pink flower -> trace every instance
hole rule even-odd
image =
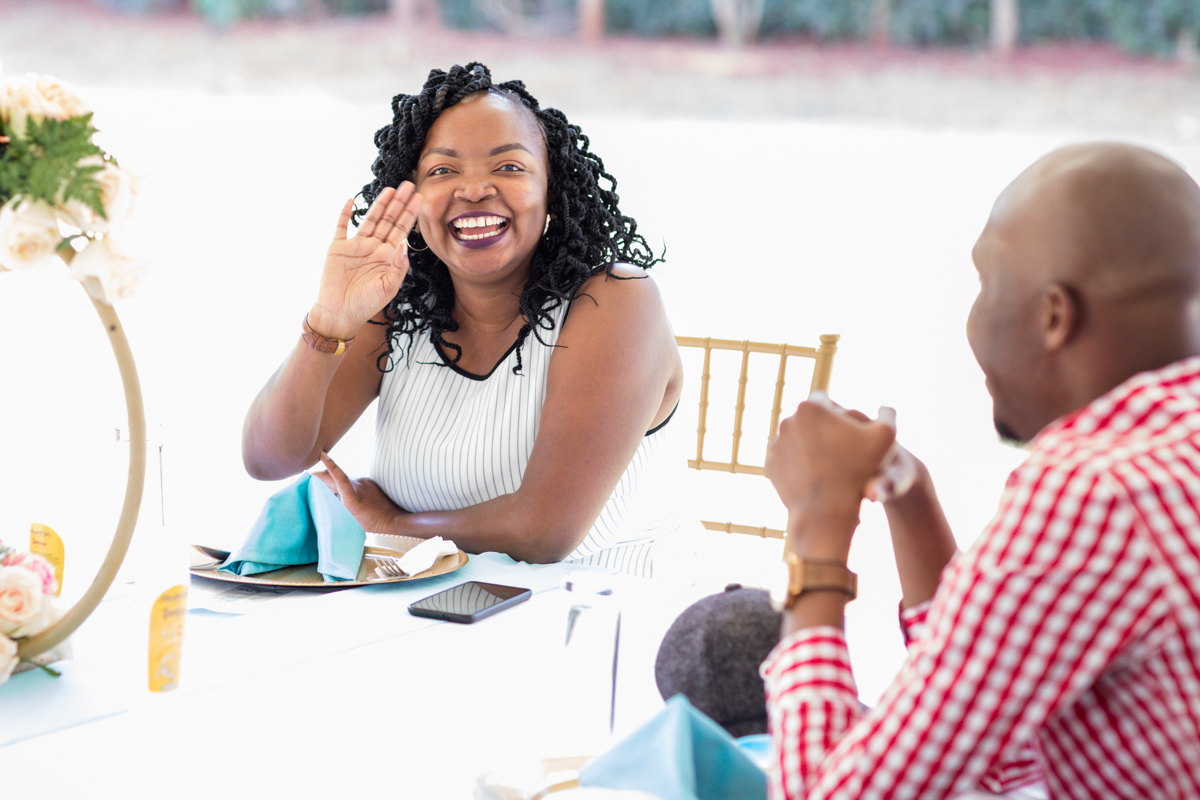
[[[43,579],[37,572],[21,565],[0,567],[0,633],[11,638],[19,638],[39,633],[49,627],[55,617],[51,599],[43,591]]]
[[[55,571],[52,565],[42,557],[29,553],[13,551],[0,560],[0,566],[20,566],[38,575],[42,583],[43,594],[54,595],[58,586]]]

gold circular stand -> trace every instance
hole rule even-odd
[[[92,299],[93,304],[107,332],[120,371],[126,402],[130,439],[128,475],[124,502],[112,543],[95,579],[82,597],[59,621],[39,634],[18,641],[18,656],[24,660],[31,659],[55,647],[71,635],[96,608],[111,585],[126,555],[136,523],[143,495],[146,457],[146,429],[143,402],[136,367],[126,336],[113,307]]]

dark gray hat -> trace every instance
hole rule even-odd
[[[660,645],[655,664],[655,680],[664,700],[682,692],[691,704],[722,726],[734,737],[767,732],[766,692],[758,668],[780,638],[781,614],[771,608],[767,591],[731,584],[721,593],[703,598],[686,609],[673,623]]]

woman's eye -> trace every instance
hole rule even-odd
[[[508,171],[513,172],[522,171],[521,166],[516,164],[504,164],[497,168],[500,171]]]
[[[429,171],[430,176],[450,174],[451,170],[447,167],[436,167]]]

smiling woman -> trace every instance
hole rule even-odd
[[[250,407],[243,434],[243,456],[249,474],[262,479],[282,479],[323,461],[322,478],[368,531],[424,537],[443,535],[471,552],[501,551],[519,560],[597,563],[649,575],[653,542],[676,525],[656,479],[671,469],[661,438],[681,392],[682,366],[659,293],[644,271],[658,262],[630,218],[620,214],[614,181],[578,127],[557,110],[543,109],[518,80],[496,85],[482,64],[433,71],[421,92],[393,99],[394,121],[376,133],[375,179],[361,191],[362,207],[347,201],[337,225],[315,302],[304,319],[302,338]],[[326,454],[378,397],[376,458],[370,478],[351,479]]]

